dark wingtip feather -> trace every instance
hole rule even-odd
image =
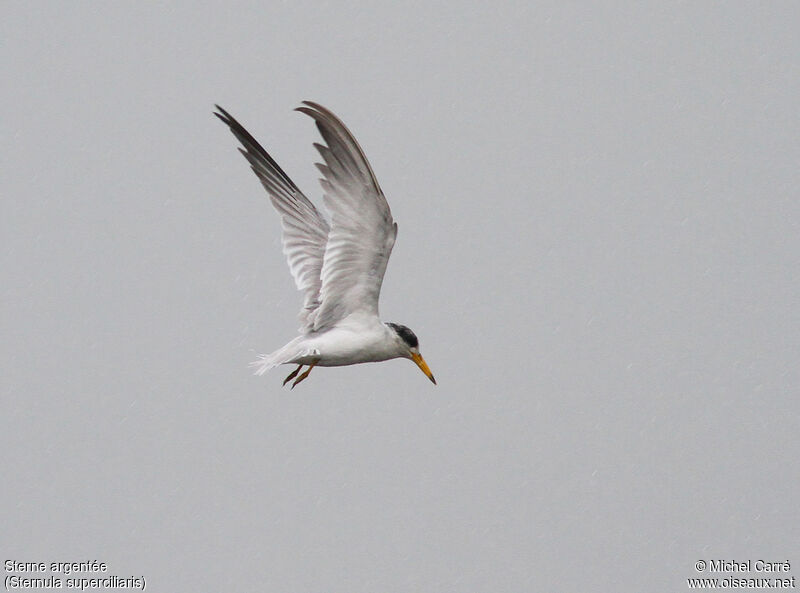
[[[219,113],[215,112],[212,113],[226,123],[229,123],[229,121],[235,121],[233,117],[223,108],[217,104],[213,104]]]
[[[313,118],[316,119],[317,115],[317,112],[307,107],[302,106],[294,109],[294,110],[305,114],[308,115]]]

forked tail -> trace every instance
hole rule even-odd
[[[283,363],[275,361],[274,353],[272,354],[260,354],[258,359],[250,363],[249,366],[254,370],[254,375],[263,375],[269,370]]]
[[[299,336],[278,350],[269,354],[261,354],[257,360],[250,363],[249,366],[254,369],[254,374],[258,375],[262,375],[271,369],[279,365],[292,362],[304,353],[298,350],[297,343],[303,338]]]

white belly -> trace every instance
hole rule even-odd
[[[375,362],[387,360],[401,356],[396,343],[386,327],[382,324],[365,327],[359,326],[352,327],[347,325],[338,326],[321,334],[309,338],[304,346],[315,350],[318,354],[309,355],[295,360],[300,364],[309,364],[318,358],[317,366],[342,366],[367,362]]]

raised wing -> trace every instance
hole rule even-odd
[[[378,316],[378,303],[382,282],[397,232],[388,203],[360,146],[346,127],[332,112],[318,104],[306,101],[298,110],[314,118],[326,145],[315,144],[325,163],[316,165],[325,177],[320,179],[324,192],[324,203],[331,216],[331,224],[321,272],[320,306],[312,315],[314,330],[321,330],[331,326],[341,319],[355,312]]]
[[[300,329],[305,332],[312,331],[317,310],[321,302],[321,275],[329,230],[327,222],[268,153],[245,129],[234,117],[217,105],[218,112],[214,114],[226,124],[244,147],[239,149],[269,194],[272,203],[281,215],[283,250],[298,289],[304,293],[304,304],[299,316],[302,325]]]

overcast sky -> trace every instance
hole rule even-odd
[[[562,3],[294,2],[239,3],[40,2],[4,4],[2,23],[2,284],[0,556],[18,561],[105,561],[111,575],[143,575],[152,591],[377,592],[684,591],[699,559],[788,560],[800,571],[800,279],[800,5],[794,2],[650,2],[617,7]],[[246,364],[295,336],[300,299],[281,253],[279,219],[228,130],[211,115],[214,102],[224,106],[257,137],[308,196],[320,203],[313,122],[292,109],[309,98],[339,114],[365,149],[400,228],[382,291],[381,316],[413,328],[439,386],[434,386],[407,360],[314,371],[294,392],[280,386],[289,366],[255,378]]]

